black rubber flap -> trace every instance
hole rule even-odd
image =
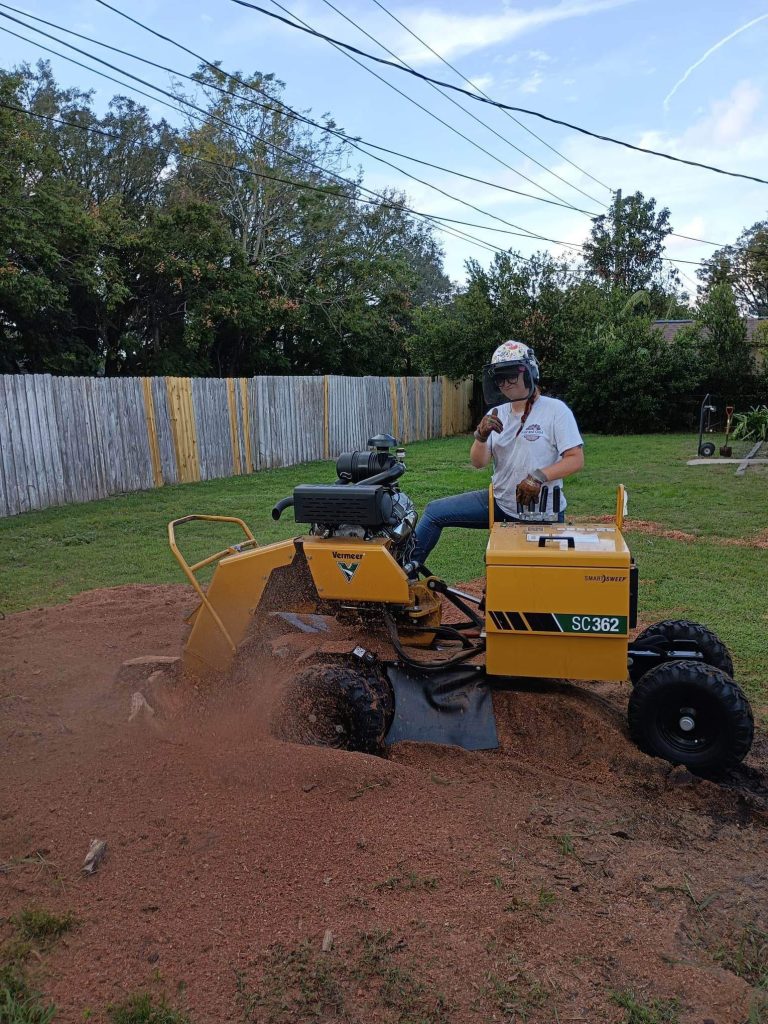
[[[386,671],[394,691],[395,701],[395,715],[386,739],[387,745],[406,740],[459,746],[469,750],[497,749],[499,745],[490,689],[481,670],[465,666],[423,676],[410,673],[396,666],[388,666]]]

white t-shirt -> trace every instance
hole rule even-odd
[[[487,442],[494,462],[493,487],[495,500],[508,515],[515,515],[517,511],[516,490],[518,483],[535,469],[543,469],[559,460],[564,451],[584,444],[573,414],[564,401],[540,395],[532,407],[522,431],[516,437],[522,414],[514,411],[510,402],[495,407],[503,428],[501,433],[491,433]],[[553,487],[561,487],[560,510],[565,510],[566,503],[562,487],[564,482],[560,479],[548,482],[547,508],[537,511],[552,513]]]

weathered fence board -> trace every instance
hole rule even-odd
[[[311,376],[222,379],[194,378],[93,378],[40,375],[0,375],[0,517],[168,484],[210,479],[339,456],[342,451],[365,447],[369,436],[388,431],[402,443],[468,431],[471,383],[454,384],[444,378]]]

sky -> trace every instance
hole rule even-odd
[[[395,157],[386,157],[430,185],[414,181],[400,171],[355,152],[349,171],[361,166],[368,189],[401,188],[414,210],[484,226],[461,228],[492,245],[529,254],[537,250],[574,254],[589,234],[591,216],[604,212],[614,190],[641,191],[669,209],[674,232],[721,244],[732,244],[743,229],[768,216],[768,186],[678,164],[603,142],[525,114],[513,115],[452,93],[482,124],[412,75],[369,63],[381,81],[328,44],[228,0],[109,0],[119,8],[233,73],[272,73],[285,83],[284,101],[317,117],[328,113],[346,133],[486,181],[483,185]],[[702,3],[698,0],[434,0],[425,3],[366,0],[279,0],[291,14],[324,33],[386,58],[379,42],[422,73],[472,89],[390,15],[400,21],[494,100],[534,110],[615,138],[740,173],[768,177],[768,0]],[[193,72],[196,61],[91,0],[9,0],[12,6],[185,72]],[[0,66],[6,68],[48,57],[60,85],[95,89],[95,108],[102,114],[113,94],[130,91],[0,31]],[[494,254],[472,241],[439,232],[448,274],[463,282],[467,258],[487,265]],[[701,261],[715,246],[671,237],[666,250],[681,271],[683,285],[694,292],[696,267],[680,261]],[[69,40],[167,89],[170,76],[73,38]],[[72,52],[0,17],[0,24],[64,52]],[[161,105],[138,96],[155,118],[182,119]],[[525,231],[570,244],[573,248],[531,238]],[[254,0],[265,8],[284,15],[272,0]],[[455,132],[412,103],[407,96],[444,120]],[[503,188],[526,192],[537,199],[512,194]],[[342,14],[375,38],[370,40]],[[523,237],[502,233],[519,228]]]

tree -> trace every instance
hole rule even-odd
[[[747,337],[746,323],[740,314],[733,290],[728,283],[723,282],[712,286],[706,299],[701,303],[694,326],[677,334],[691,340],[698,348],[702,371],[701,386],[704,390],[736,400],[743,395],[749,395],[756,389],[756,365]]]
[[[91,221],[75,188],[57,173],[60,167],[58,153],[38,121],[6,108],[0,110],[0,303],[0,370],[7,372],[95,372],[99,365],[88,343],[77,333],[78,315],[76,296],[96,285]],[[0,75],[0,99],[14,107],[23,103],[24,75]]]
[[[768,316],[768,221],[763,220],[741,232],[735,244],[718,249],[697,273],[707,296],[717,285],[726,284],[732,288],[740,311],[745,315],[760,317]]]
[[[572,269],[566,262],[553,258],[549,253],[540,252],[529,258],[514,252],[496,254],[487,270],[474,260],[467,261],[468,285],[448,303],[425,309],[418,319],[418,340],[412,345],[419,367],[431,373],[444,373],[455,379],[470,376],[477,377],[497,344],[509,337],[531,344],[542,363],[550,387],[558,388],[557,371],[563,340],[569,329],[566,296],[575,283]]]
[[[685,399],[699,386],[701,375],[699,356],[695,344],[688,338],[678,338],[670,345],[648,317],[639,316],[628,307],[613,319],[606,319],[570,339],[564,352],[562,369],[567,381],[563,396],[573,409],[581,428],[602,433],[640,433],[688,426],[689,408]]]
[[[656,214],[656,201],[652,198],[646,199],[640,191],[624,198],[618,190],[607,213],[594,219],[591,231],[591,240],[584,244],[584,260],[589,271],[599,280],[632,293],[655,285],[665,291],[678,283],[674,272],[664,275],[662,256],[665,238],[672,232],[669,209],[663,208]]]

